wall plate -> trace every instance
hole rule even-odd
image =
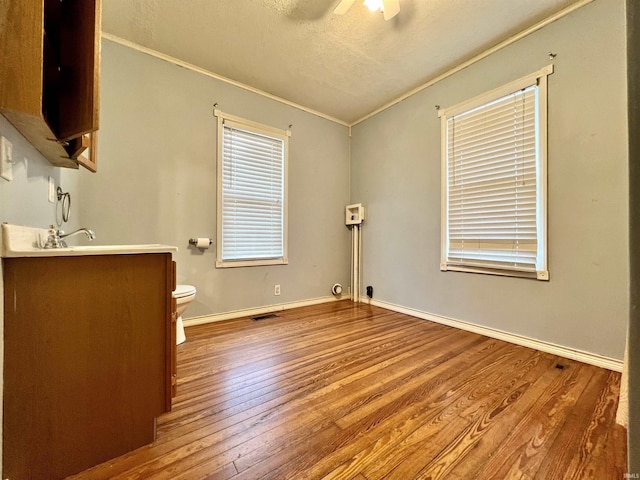
[[[53,177],[49,176],[48,179],[48,201],[51,203],[55,203],[56,199],[56,194],[55,183]]]
[[[0,176],[10,182],[13,178],[12,166],[13,168],[12,146],[11,142],[4,136],[0,136]]]

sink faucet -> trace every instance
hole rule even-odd
[[[68,246],[64,239],[73,236],[77,234],[84,233],[90,241],[96,238],[95,234],[92,230],[85,228],[81,228],[73,232],[66,234],[61,230],[56,230],[52,224],[48,232],[48,237],[46,242],[44,246],[45,249],[60,248],[67,248]]]

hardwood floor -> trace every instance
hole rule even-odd
[[[279,312],[278,317],[255,322],[247,318],[188,328],[187,342],[178,347],[178,393],[171,412],[158,419],[156,442],[75,476],[84,479],[255,479],[318,478],[366,480],[388,479],[622,479],[626,469],[626,431],[614,423],[620,379],[617,373],[375,307],[345,301]]]

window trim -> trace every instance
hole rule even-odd
[[[441,254],[440,271],[456,271],[518,277],[533,278],[539,280],[549,280],[548,261],[547,155],[548,135],[548,85],[547,77],[554,72],[554,65],[551,64],[531,74],[448,108],[439,110],[438,115],[441,120]],[[447,174],[448,170],[447,145],[447,122],[449,118],[481,106],[525,88],[534,85],[538,85],[538,117],[539,121],[536,127],[538,131],[537,147],[539,155],[536,177],[537,184],[536,189],[536,218],[538,245],[536,271],[532,272],[513,269],[488,268],[471,265],[447,264],[448,232],[448,191]]]
[[[283,130],[239,117],[215,109],[214,114],[217,118],[217,181],[216,250],[216,268],[225,268],[276,265],[288,265],[288,164],[290,130]],[[225,124],[234,126],[255,133],[284,140],[283,189],[283,253],[282,257],[263,259],[222,260],[222,193],[223,187],[222,183],[223,173],[223,128]]]

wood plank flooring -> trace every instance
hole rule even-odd
[[[203,479],[347,479],[360,480],[393,479],[573,479],[620,480],[626,471],[626,431],[614,423],[621,375],[610,371],[371,306],[344,301],[279,312],[278,317],[255,322],[247,318],[188,328],[186,342],[178,348],[178,393],[171,412],[158,419],[156,442],[77,475],[77,479]]]

